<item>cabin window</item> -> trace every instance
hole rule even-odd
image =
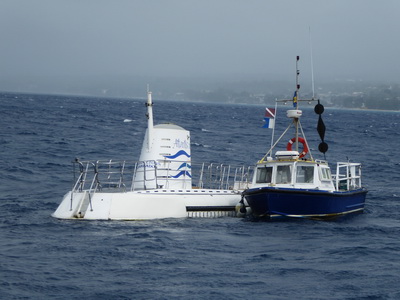
[[[331,173],[329,168],[321,168],[321,173],[320,171],[321,176],[321,180],[331,180]]]
[[[257,171],[256,183],[271,183],[272,175],[272,167],[268,167],[264,166],[266,167],[258,168]]]
[[[275,183],[278,184],[284,184],[291,183],[291,167],[288,165],[279,165],[281,166],[277,166],[276,181]]]
[[[296,177],[296,183],[313,183],[314,179],[314,166],[297,166]]]

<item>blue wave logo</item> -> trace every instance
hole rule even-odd
[[[191,169],[191,165],[186,163],[182,163],[178,168],[179,171],[181,168],[187,168]]]
[[[191,178],[192,178],[191,174],[187,171],[183,171],[179,172],[177,175],[173,176],[169,176],[173,178],[178,178],[182,176],[187,176]]]
[[[190,158],[190,155],[185,152],[184,150],[182,150],[178,151],[176,154],[169,156],[163,156],[166,158],[170,159],[174,159],[182,155],[184,155],[189,158]]]

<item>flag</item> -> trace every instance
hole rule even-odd
[[[266,108],[265,115],[266,118],[275,118],[275,110],[276,112],[275,108]]]
[[[262,128],[270,128],[270,129],[274,128],[274,122],[275,120],[271,118],[264,118],[265,123]]]
[[[266,108],[265,115],[264,119],[265,123],[263,126],[263,128],[274,128],[275,118],[275,109],[273,108]]]
[[[296,109],[297,107],[297,91],[294,92],[293,101],[293,105]]]

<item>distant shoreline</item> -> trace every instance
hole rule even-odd
[[[134,100],[138,101],[145,100],[145,97],[139,97],[135,96],[129,97],[108,96],[102,95],[98,96],[82,94],[73,94],[51,93],[22,92],[8,91],[0,91],[0,94],[17,95],[53,96],[58,97],[76,97],[99,98],[121,100]],[[270,103],[250,103],[242,102],[238,103],[228,102],[213,102],[204,100],[200,101],[194,100],[163,99],[159,99],[153,98],[154,100],[159,101],[183,102],[188,103],[198,103],[214,105],[223,105],[254,106],[258,106],[263,107],[275,105]],[[359,108],[355,107],[353,108],[330,106],[325,104],[324,106],[329,109],[342,110],[367,111],[385,112],[389,112],[400,113],[400,110],[393,110],[374,108]],[[305,105],[301,108],[312,108],[312,105]],[[289,107],[289,105],[282,105],[282,104],[277,107]],[[323,100],[321,104],[324,104]]]

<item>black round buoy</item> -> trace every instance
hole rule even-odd
[[[324,142],[321,142],[318,147],[319,151],[323,153],[326,153],[328,150],[328,144]]]
[[[315,113],[320,115],[321,114],[324,112],[324,106],[322,104],[318,103],[315,107],[314,109]]]

